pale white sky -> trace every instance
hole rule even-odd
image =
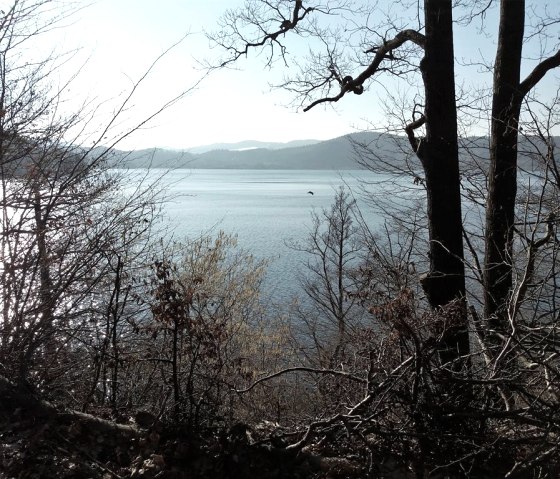
[[[170,52],[156,67],[149,79],[136,95],[127,119],[142,118],[154,111],[163,103],[196,84],[203,74],[203,70],[197,60],[216,56],[217,52],[209,49],[209,44],[201,29],[213,29],[220,14],[229,8],[242,4],[241,0],[206,0],[200,3],[189,0],[161,0],[157,3],[145,0],[99,0],[73,17],[73,24],[64,29],[64,47],[84,46],[79,58],[89,58],[73,89],[79,97],[86,91],[89,98],[101,100],[112,98],[118,103],[116,96],[129,90],[133,81],[138,79],[158,55],[186,35],[184,41]],[[336,107],[318,108],[307,113],[298,112],[289,104],[292,99],[286,92],[269,87],[269,83],[281,79],[280,72],[265,71],[262,59],[252,58],[239,63],[238,68],[214,72],[181,101],[155,119],[138,134],[133,135],[119,146],[128,148],[161,147],[183,148],[219,142],[235,142],[244,140],[279,141],[283,142],[298,139],[328,139],[354,131],[354,127],[367,125],[361,119],[367,116],[371,98],[363,97],[360,102],[352,98]]]
[[[215,58],[219,52],[210,49],[202,29],[213,30],[220,15],[226,10],[243,4],[243,0],[207,0],[203,2],[191,0],[98,0],[89,5],[87,0],[77,0],[84,8],[72,17],[71,24],[53,34],[52,40],[63,50],[82,48],[69,68],[84,64],[82,72],[70,89],[71,105],[83,102],[86,97],[92,104],[103,103],[97,114],[97,123],[102,122],[112,114],[119,102],[157,57],[171,45],[187,35],[183,42],[162,59],[136,93],[113,134],[123,131],[155,111],[164,103],[197,83],[204,73],[196,59]],[[315,108],[306,114],[289,105],[292,98],[288,92],[270,88],[268,84],[281,81],[283,70],[265,70],[264,60],[254,56],[239,62],[236,69],[221,70],[204,79],[194,91],[118,146],[122,148],[166,147],[183,148],[219,142],[233,142],[251,139],[265,141],[288,141],[298,139],[328,139],[368,126],[369,122],[381,123],[383,113],[377,105],[378,101],[389,94],[403,95],[409,92],[372,87],[362,96],[349,95],[335,105]],[[467,36],[457,29],[455,50],[459,59],[481,55],[490,60],[495,56],[494,42],[473,30]],[[478,74],[472,66],[467,78],[472,85],[482,84],[489,79],[488,74]],[[308,46],[301,41],[292,53],[303,53]],[[496,16],[490,12],[485,21],[490,24]],[[458,78],[464,72],[457,66]],[[457,79],[460,88],[463,81],[462,77]]]

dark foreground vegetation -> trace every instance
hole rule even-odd
[[[406,84],[416,97],[388,99],[388,118],[406,134],[389,137],[406,157],[399,166],[374,144],[354,144],[361,164],[408,179],[409,188],[375,185],[369,198],[388,218],[383,230],[370,231],[349,191],[339,190],[329,211],[316,212],[308,240],[292,247],[307,252],[308,264],[302,279],[302,298],[275,314],[263,306],[260,287],[265,265],[237,248],[233,237],[223,234],[194,241],[175,241],[157,226],[162,199],[158,185],[115,169],[110,150],[96,148],[131,101],[127,96],[109,124],[84,141],[84,112],[66,116],[57,114],[62,92],[49,81],[57,60],[22,62],[18,49],[66,16],[59,3],[16,1],[2,15],[0,45],[0,166],[1,188],[0,471],[5,477],[326,478],[404,477],[490,477],[555,478],[560,474],[560,333],[557,235],[560,176],[553,133],[559,128],[558,95],[537,96],[535,87],[560,64],[557,34],[559,11],[514,0],[502,0],[499,15],[493,2],[426,0],[375,26],[368,11],[346,2],[249,1],[243,11],[228,11],[214,40],[227,54],[218,64],[225,67],[257,48],[290,62],[283,42],[293,34],[321,40],[314,45],[327,48],[284,85],[300,97],[307,109],[364,93],[389,74]],[[488,89],[456,92],[453,29],[477,24],[494,11],[498,36],[493,83]],[[491,124],[487,145],[472,144],[457,134],[472,123],[486,120]],[[539,55],[524,63],[522,44],[540,39]]]

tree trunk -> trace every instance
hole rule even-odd
[[[523,96],[520,91],[520,71],[524,30],[525,4],[524,0],[501,0],[499,37],[494,72],[493,98],[491,124],[490,161],[489,181],[486,214],[484,284],[484,295],[485,313],[490,329],[501,329],[507,320],[507,302],[512,286],[512,253],[513,231],[517,182],[517,157],[518,125],[521,103]]]
[[[462,234],[462,224],[457,132],[457,119],[454,76],[454,62],[451,0],[425,0],[426,39],[425,55],[421,63],[421,67],[425,88],[426,137],[421,141],[417,152],[423,164],[426,179],[430,243],[430,271],[423,284],[431,306],[436,309],[458,300],[461,307],[461,313],[456,322],[444,333],[444,343],[439,355],[443,362],[447,363],[469,353],[469,342],[466,311],[464,304],[465,292],[465,279]]]
[[[43,214],[41,191],[39,184],[34,184],[32,193],[35,224],[35,231],[37,250],[37,260],[39,272],[39,320],[34,332],[30,332],[28,342],[23,361],[20,367],[19,380],[24,383],[27,379],[33,356],[41,346],[45,346],[42,354],[43,380],[49,380],[49,370],[55,366],[57,359],[57,347],[55,335],[54,313],[55,303],[49,256],[49,249],[47,243],[47,224]]]

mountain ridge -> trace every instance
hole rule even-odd
[[[156,148],[128,151],[112,150],[108,156],[109,165],[114,167],[135,168],[172,168],[207,169],[267,169],[288,170],[292,169],[315,170],[336,170],[365,169],[364,163],[388,171],[402,168],[411,157],[414,170],[421,170],[420,160],[413,156],[406,137],[386,133],[366,132],[356,132],[324,141],[306,140],[298,140],[286,143],[273,143],[250,141],[234,143],[217,143],[216,147],[227,145],[235,149],[212,149],[208,151],[202,151],[212,146],[199,147],[201,152],[194,154],[193,149],[175,150]],[[461,138],[460,158],[462,171],[465,171],[471,167],[486,169],[489,163],[488,137],[479,137]],[[539,144],[532,139],[519,141],[519,166],[530,170],[534,168],[532,159]],[[370,145],[366,157],[362,156],[358,145]],[[94,150],[93,154],[107,154],[106,150],[101,147]],[[260,145],[270,145],[266,149]]]
[[[355,160],[352,141],[380,141],[383,137],[380,133],[363,132],[349,134],[323,141],[313,140],[297,140],[285,143],[247,141],[235,143],[221,143],[182,150],[175,150],[160,148],[152,148],[128,151],[114,150],[111,154],[113,164],[129,168],[149,168],[234,169],[309,169],[326,170],[363,169]],[[228,146],[233,149],[221,148],[219,146]],[[217,147],[215,149],[206,150],[210,147]]]
[[[307,139],[302,140],[294,140],[286,142],[270,142],[254,140],[245,140],[238,142],[222,142],[192,147],[184,149],[172,149],[176,151],[186,151],[193,154],[200,154],[220,150],[240,151],[252,149],[267,149],[272,150],[296,147],[305,146],[319,143],[323,140]]]

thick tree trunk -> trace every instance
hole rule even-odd
[[[465,279],[462,234],[462,224],[457,133],[457,119],[454,76],[454,62],[451,0],[425,0],[426,36],[425,55],[421,63],[421,67],[425,88],[425,102],[426,136],[419,145],[417,154],[422,161],[425,172],[427,190],[430,245],[430,272],[423,284],[431,306],[436,309],[457,300],[461,310],[456,322],[445,332],[443,349],[440,353],[443,362],[449,362],[469,353],[469,342],[466,311],[464,306],[465,290]]]
[[[507,319],[507,302],[512,286],[512,268],[511,263],[517,179],[517,157],[518,125],[522,96],[520,89],[520,71],[524,30],[525,4],[524,0],[502,0],[501,4],[499,37],[494,72],[493,99],[491,125],[490,160],[489,182],[486,215],[484,283],[485,314],[490,328],[500,330]]]

